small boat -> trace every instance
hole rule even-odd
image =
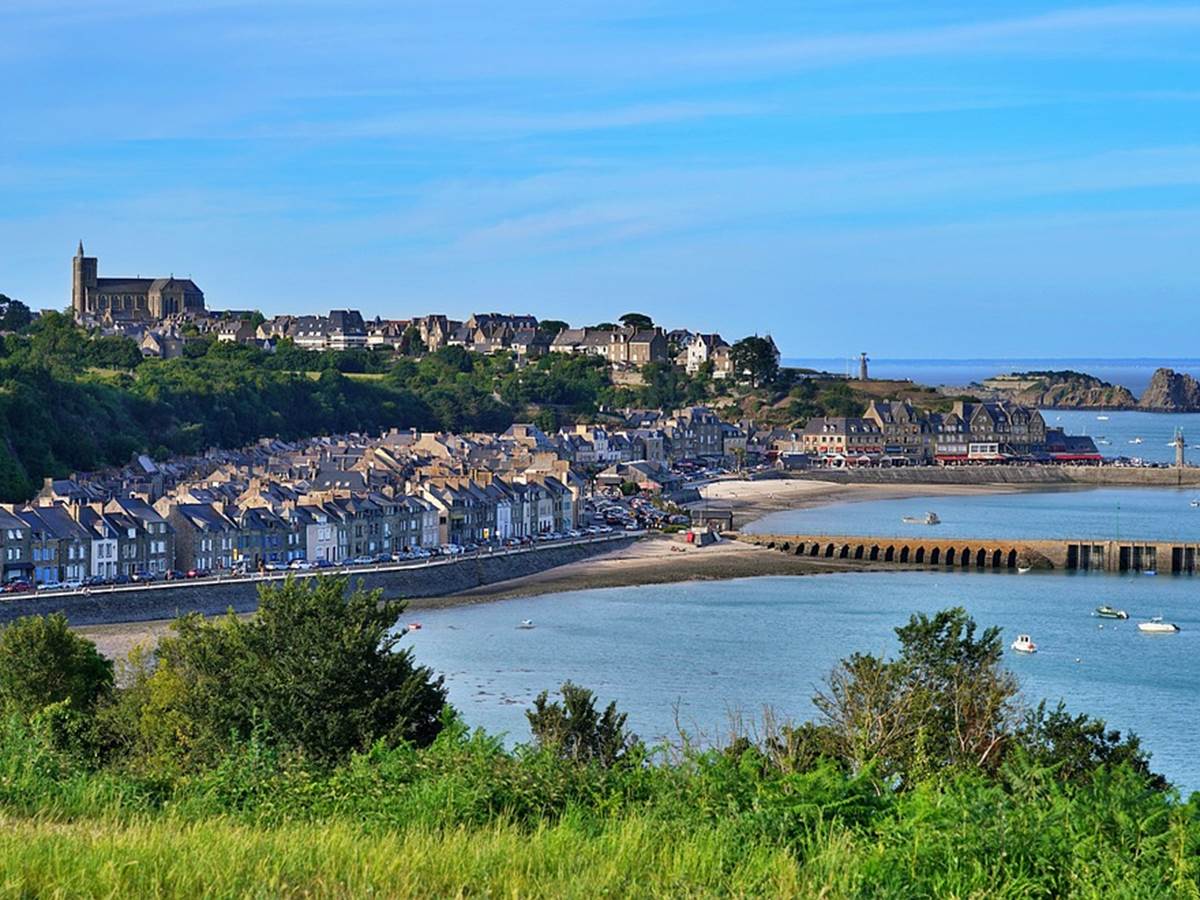
[[[1146,569],[1141,573],[1145,576],[1156,576],[1158,572],[1154,569]]]
[[[535,626],[533,621],[529,619],[524,619],[517,627],[520,629],[526,630],[533,629]]]
[[[1129,441],[1130,444],[1134,444],[1139,445],[1143,443],[1143,439],[1140,437],[1135,437]]]
[[[1138,623],[1138,630],[1147,633],[1176,633],[1180,630],[1178,626],[1173,623],[1164,622],[1162,616],[1154,617],[1149,621]]]
[[[906,524],[917,524],[930,526],[940,524],[940,519],[935,512],[928,512],[925,516],[921,517],[915,516],[907,516],[903,517],[902,522]]]
[[[1200,498],[1190,500],[1190,507],[1195,508],[1200,508]]]
[[[1032,567],[1028,566],[1019,566],[1016,571],[1020,574],[1026,574],[1032,571]]]
[[[1109,416],[1105,415],[1099,415],[1096,417],[1098,422],[1099,421],[1109,421]]]
[[[1020,634],[1011,645],[1011,649],[1017,652],[1031,654],[1037,652],[1037,645],[1033,642],[1028,634]]]
[[[1100,445],[1111,445],[1111,441],[1106,438],[1101,438],[1096,442]]]
[[[411,631],[422,630],[422,625],[418,622],[410,622],[407,626],[407,630]]]
[[[1095,609],[1095,614],[1101,618],[1116,619],[1124,620],[1129,618],[1128,614],[1126,611],[1112,607],[1108,605],[1103,605]]]

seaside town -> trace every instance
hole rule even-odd
[[[721,530],[733,526],[729,513],[702,503],[696,486],[732,473],[753,476],[814,469],[1012,464],[1099,464],[1102,459],[1093,440],[1048,427],[1040,411],[1011,402],[955,400],[947,413],[921,411],[906,399],[870,400],[860,416],[814,416],[799,430],[726,420],[707,407],[606,410],[605,423],[576,423],[548,433],[533,423],[516,423],[500,433],[447,433],[392,429],[380,435],[346,434],[291,441],[267,438],[240,449],[211,449],[200,455],[160,460],[139,453],[123,468],[46,479],[32,502],[0,506],[4,591],[63,590],[181,578],[418,560],[650,528]],[[399,320],[366,319],[356,310],[333,310],[326,316],[278,316],[255,323],[247,311],[210,312],[201,289],[189,278],[100,278],[96,257],[85,257],[82,242],[73,261],[72,309],[77,322],[97,335],[135,339],[144,357],[179,357],[190,339],[254,345],[270,353],[284,340],[313,351],[371,349],[419,355],[458,346],[473,354],[511,353],[518,366],[549,354],[584,354],[605,359],[615,380],[636,381],[647,363],[671,363],[691,375],[706,367],[713,379],[739,379],[733,347],[720,336],[637,324],[579,329],[559,323],[548,329],[532,315],[476,314],[461,322],[439,314]],[[859,382],[870,381],[865,353],[860,360]],[[778,367],[779,352],[769,337],[763,339]]]
[[[0,5],[5,134],[0,171],[0,897],[799,898],[1200,898],[1200,603],[1200,380],[1195,116],[1200,3],[1030,3],[303,3],[11,0]]]

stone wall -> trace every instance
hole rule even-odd
[[[791,473],[786,477],[839,483],[892,484],[997,484],[1028,485],[1158,486],[1200,485],[1200,467],[1164,468],[1098,466],[1021,466],[987,465],[989,466],[868,468],[844,470],[816,469],[798,473]]]
[[[25,615],[64,612],[74,626],[167,619],[193,611],[209,615],[222,614],[231,608],[240,613],[256,610],[258,585],[288,577],[282,573],[258,579],[245,578],[222,581],[187,581],[96,590],[87,595],[80,592],[25,596],[0,600],[0,623]],[[530,575],[630,545],[636,537],[619,535],[564,544],[432,563],[423,565],[365,567],[351,571],[352,585],[360,581],[368,589],[382,589],[387,599],[443,596],[485,585]],[[300,572],[295,577],[316,577],[316,572]]]

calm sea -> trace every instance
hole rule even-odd
[[[1198,489],[1130,488],[1071,488],[1059,490],[925,497],[852,502],[772,513],[746,526],[748,532],[788,534],[833,534],[952,538],[1010,538],[1014,539],[1069,538],[1105,540],[1138,539],[1200,543],[1200,508],[1192,508],[1189,501],[1200,496]],[[905,516],[921,516],[928,511],[935,511],[942,523],[933,527],[902,522]]]
[[[909,379],[920,384],[959,386],[976,383],[993,376],[1018,371],[1081,371],[1113,384],[1123,385],[1138,395],[1146,388],[1155,369],[1163,366],[1200,377],[1200,359],[1185,358],[1139,359],[1069,358],[1049,359],[887,359],[870,361],[869,370],[872,377],[884,379]],[[858,358],[788,358],[783,361],[785,365],[812,368],[838,374],[858,374]]]
[[[1198,581],[1187,578],[1076,574],[967,574],[951,572],[896,572],[765,578],[583,591],[419,613],[423,628],[407,639],[419,661],[446,675],[451,701],[471,724],[507,734],[512,741],[529,740],[525,712],[538,692],[569,679],[595,690],[603,703],[616,700],[636,732],[648,739],[675,735],[675,723],[711,741],[725,735],[732,715],[753,721],[767,704],[780,716],[801,720],[815,715],[810,697],[837,660],[855,651],[892,652],[896,648],[892,629],[913,614],[961,604],[982,624],[1002,626],[1006,647],[1019,632],[1029,632],[1040,648],[1036,656],[1007,655],[1028,702],[1065,700],[1070,708],[1104,718],[1113,727],[1137,732],[1154,755],[1153,765],[1185,791],[1200,790],[1200,719],[1194,712],[1200,686],[1200,606],[1196,601]],[[1152,637],[1136,631],[1136,621],[1159,614],[1181,626],[1179,634]],[[1090,614],[1102,602],[1126,608],[1133,618],[1123,622],[1101,621]],[[537,623],[531,631],[516,627],[525,618]]]

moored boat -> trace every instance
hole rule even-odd
[[[1017,571],[1020,574],[1026,574],[1032,571],[1032,567],[1028,566],[1018,566]]]
[[[1165,622],[1161,616],[1157,616],[1146,622],[1142,622],[1138,624],[1138,630],[1147,633],[1175,633],[1181,631],[1176,624]]]
[[[517,627],[520,629],[526,630],[533,629],[535,626],[533,621],[529,619],[524,619]]]
[[[1028,634],[1019,634],[1016,639],[1012,642],[1011,647],[1013,651],[1030,654],[1037,652],[1037,645],[1033,642]]]
[[[1112,607],[1106,604],[1096,608],[1095,613],[1098,617],[1112,619],[1120,619],[1124,620],[1129,618],[1128,613],[1124,610]]]
[[[915,516],[907,516],[903,517],[902,522],[906,524],[935,525],[940,524],[940,519],[935,512],[928,512],[925,516],[921,517]]]

